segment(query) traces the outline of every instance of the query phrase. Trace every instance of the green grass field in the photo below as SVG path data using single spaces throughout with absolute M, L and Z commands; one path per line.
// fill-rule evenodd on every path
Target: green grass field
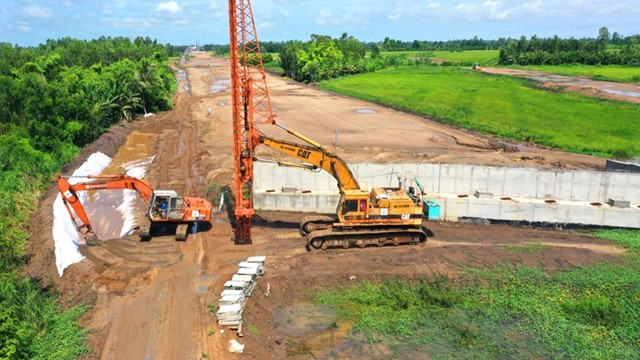
M 628 67 L 613 65 L 582 65 L 577 64 L 573 65 L 568 65 L 554 66 L 550 65 L 532 66 L 512 66 L 515 68 L 520 68 L 530 70 L 537 70 L 556 74 L 587 77 L 596 80 L 603 80 L 621 82 L 640 82 L 640 67 Z
M 507 67 L 531 70 L 537 70 L 555 74 L 587 77 L 596 80 L 603 80 L 621 82 L 640 82 L 640 67 L 629 67 L 614 65 L 590 65 L 573 64 L 569 65 L 550 65 L 528 66 L 520 66 L 516 65 Z M 432 57 L 452 62 L 462 63 L 465 67 L 475 63 L 479 63 L 483 66 L 499 66 L 498 63 L 499 50 L 474 50 L 457 52 L 447 51 L 424 52 L 416 51 L 394 52 L 383 52 L 382 54 L 387 56 L 397 54 L 405 54 L 409 57 L 424 56 L 428 54 Z
M 483 66 L 496 66 L 498 63 L 499 50 L 472 50 L 470 51 L 455 52 L 447 51 L 435 51 L 434 54 L 435 57 L 441 59 L 451 61 L 469 63 L 479 63 Z
M 425 354 L 427 358 L 440 359 L 630 359 L 637 358 L 640 335 L 640 262 L 640 231 L 615 231 L 594 233 L 599 237 L 608 239 L 630 249 L 619 264 L 604 262 L 589 266 L 575 266 L 559 272 L 550 273 L 543 267 L 530 267 L 505 264 L 490 268 L 463 268 L 459 278 L 452 279 L 438 273 L 417 280 L 389 279 L 363 282 L 342 288 L 316 294 L 315 302 L 333 305 L 338 311 L 339 321 L 355 323 L 352 331 L 363 334 L 371 344 L 380 342 L 388 345 L 394 354 Z
M 513 77 L 488 75 L 470 70 L 452 67 L 406 66 L 377 72 L 333 79 L 320 83 L 321 88 L 389 106 L 420 115 L 428 116 L 443 122 L 502 137 L 531 142 L 572 152 L 608 157 L 628 158 L 640 155 L 640 109 L 638 105 L 592 98 L 575 93 L 557 93 L 536 88 L 534 81 Z
M 452 51 L 434 51 L 430 52 L 426 51 L 414 51 L 392 52 L 382 52 L 382 55 L 389 56 L 400 54 L 406 54 L 409 58 L 414 57 L 421 57 L 426 55 L 447 61 L 469 64 L 479 63 L 484 66 L 496 66 L 498 63 L 499 50 L 471 50 L 469 51 L 460 51 L 456 52 Z

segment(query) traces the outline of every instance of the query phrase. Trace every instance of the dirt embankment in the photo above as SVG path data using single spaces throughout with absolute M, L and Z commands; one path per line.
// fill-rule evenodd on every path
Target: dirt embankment
M 247 345 L 242 358 L 285 358 L 292 345 L 283 327 L 274 316 L 274 310 L 307 301 L 309 291 L 347 284 L 355 280 L 401 275 L 410 277 L 430 274 L 435 271 L 455 275 L 459 264 L 486 266 L 506 261 L 515 264 L 542 265 L 555 269 L 607 259 L 615 261 L 621 250 L 587 236 L 557 231 L 492 226 L 443 223 L 428 224 L 435 235 L 425 246 L 411 246 L 307 252 L 297 230 L 300 213 L 260 213 L 253 229 L 253 245 L 237 246 L 232 243 L 233 230 L 225 213 L 215 214 L 211 230 L 192 235 L 186 242 L 175 242 L 171 237 L 156 237 L 150 242 L 140 243 L 136 237 L 108 240 L 100 247 L 82 249 L 86 259 L 67 269 L 61 279 L 55 276 L 51 205 L 56 194 L 52 188 L 41 204 L 32 227 L 28 273 L 54 282 L 67 304 L 89 301 L 95 305 L 81 321 L 91 331 L 89 337 L 94 350 L 91 358 L 118 359 L 198 359 L 205 356 L 217 359 L 237 358 L 226 350 L 228 340 L 236 338 L 235 333 L 219 328 L 207 306 L 214 305 L 223 285 L 237 269 L 237 262 L 254 255 L 267 255 L 267 274 L 261 279 L 245 310 L 244 321 L 253 328 L 239 341 Z M 604 160 L 488 138 L 371 104 L 323 92 L 277 78 L 269 78 L 273 104 L 283 123 L 327 145 L 334 143 L 334 150 L 348 160 L 450 162 L 497 165 L 580 168 L 604 166 Z M 228 63 L 201 54 L 186 65 L 190 91 L 181 85 L 174 110 L 115 128 L 86 149 L 70 170 L 97 149 L 111 155 L 118 153 L 131 132 L 145 133 L 156 156 L 145 179 L 158 188 L 173 189 L 185 195 L 206 196 L 207 184 L 231 185 L 233 177 L 230 101 L 228 87 L 212 86 L 228 83 Z M 343 335 L 320 345 L 312 354 L 327 357 L 327 350 L 340 347 Z M 514 252 L 514 247 L 541 244 L 537 253 Z M 366 347 L 353 350 L 352 356 L 365 358 L 373 356 Z M 271 154 L 267 149 L 260 149 L 260 156 Z M 263 127 L 263 131 L 270 133 L 275 129 Z M 306 334 L 292 342 L 304 341 Z

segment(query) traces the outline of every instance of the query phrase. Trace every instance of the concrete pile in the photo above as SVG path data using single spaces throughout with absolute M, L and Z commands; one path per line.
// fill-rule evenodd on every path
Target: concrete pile
M 266 256 L 255 256 L 249 258 L 245 261 L 240 262 L 238 271 L 233 275 L 231 280 L 227 281 L 220 296 L 219 304 L 219 308 L 216 314 L 217 320 L 219 325 L 228 326 L 234 329 L 240 329 L 242 322 L 242 314 L 245 307 L 247 297 L 249 297 L 256 286 L 258 277 L 265 273 Z

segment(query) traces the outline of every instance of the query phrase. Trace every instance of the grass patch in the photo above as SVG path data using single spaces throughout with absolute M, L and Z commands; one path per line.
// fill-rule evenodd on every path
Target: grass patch
M 621 258 L 620 264 L 604 262 L 549 274 L 544 269 L 524 266 L 501 265 L 491 268 L 465 268 L 459 279 L 453 280 L 441 275 L 413 280 L 399 278 L 364 282 L 316 294 L 315 301 L 337 307 L 339 317 L 355 321 L 354 331 L 361 333 L 371 342 L 386 342 L 394 353 L 417 351 L 435 359 L 467 358 L 482 359 L 542 358 L 585 359 L 637 359 L 640 334 L 640 256 L 635 252 Z M 596 236 L 611 239 L 627 247 L 636 248 L 639 231 L 597 231 Z
M 446 123 L 502 137 L 531 142 L 568 151 L 605 157 L 632 158 L 640 153 L 640 144 L 637 140 L 640 136 L 640 109 L 637 105 L 592 98 L 576 93 L 556 93 L 536 88 L 534 81 L 506 76 L 491 76 L 470 70 L 451 67 L 418 66 L 405 66 L 372 73 L 362 74 L 324 81 L 320 84 L 321 88 L 421 115 L 429 116 Z
M 339 314 L 357 320 L 354 330 L 363 333 L 371 343 L 381 341 L 389 344 L 394 351 L 401 352 L 408 349 L 419 349 L 434 358 L 549 358 L 590 359 L 631 358 L 636 355 L 638 330 L 637 319 L 639 307 L 632 291 L 622 292 L 622 298 L 605 290 L 596 294 L 581 291 L 550 276 L 535 268 L 502 266 L 495 269 L 481 270 L 465 274 L 463 283 L 455 284 L 449 280 L 437 287 L 425 279 L 418 281 L 394 280 L 378 283 L 364 283 L 336 291 L 319 294 L 315 300 L 337 306 Z M 632 289 L 638 290 L 638 279 Z
M 640 231 L 636 230 L 614 229 L 604 229 L 595 231 L 594 235 L 599 238 L 612 241 L 617 244 L 622 246 L 626 248 L 637 252 L 640 251 Z
M 257 336 L 260 335 L 260 332 L 256 325 L 252 324 L 249 324 L 247 329 L 249 333 L 250 333 Z

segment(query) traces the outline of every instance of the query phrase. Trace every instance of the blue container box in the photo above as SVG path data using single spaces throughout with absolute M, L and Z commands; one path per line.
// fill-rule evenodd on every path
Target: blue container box
M 440 220 L 441 218 L 441 206 L 434 200 L 428 200 L 426 201 L 425 202 L 425 210 L 427 217 L 428 220 Z

